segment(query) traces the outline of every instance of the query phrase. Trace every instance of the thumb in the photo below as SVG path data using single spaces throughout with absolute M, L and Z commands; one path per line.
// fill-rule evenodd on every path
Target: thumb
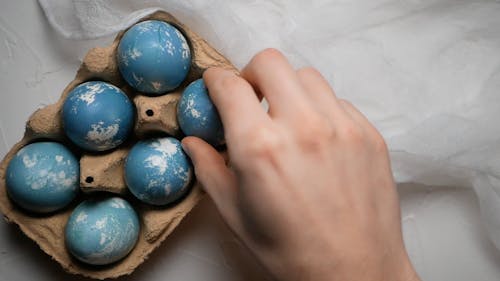
M 228 224 L 235 226 L 236 208 L 236 179 L 234 173 L 226 165 L 223 157 L 209 144 L 199 138 L 190 136 L 182 139 L 182 146 L 184 150 L 192 160 L 194 166 L 196 178 L 200 182 L 202 186 L 214 203 L 222 216 Z

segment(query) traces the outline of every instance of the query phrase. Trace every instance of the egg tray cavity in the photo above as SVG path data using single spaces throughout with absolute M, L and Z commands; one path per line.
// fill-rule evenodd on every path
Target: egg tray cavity
M 177 137 L 182 136 L 176 118 L 176 106 L 182 91 L 189 83 L 201 77 L 203 71 L 210 67 L 222 67 L 236 72 L 234 66 L 204 40 L 168 13 L 159 11 L 140 20 L 159 20 L 167 22 L 178 28 L 188 40 L 192 56 L 191 68 L 186 79 L 179 88 L 168 94 L 157 97 L 144 96 L 134 91 L 122 78 L 117 68 L 116 52 L 119 42 L 125 31 L 120 32 L 110 46 L 102 48 L 98 47 L 90 50 L 85 57 L 74 80 L 65 88 L 58 102 L 38 110 L 29 118 L 23 139 L 11 148 L 0 165 L 0 209 L 7 221 L 16 224 L 24 233 L 38 244 L 40 248 L 54 259 L 68 272 L 98 279 L 113 278 L 130 273 L 148 257 L 150 253 L 160 245 L 201 198 L 202 194 L 199 183 L 195 181 L 189 194 L 179 202 L 167 207 L 156 207 L 141 203 L 130 195 L 124 182 L 123 167 L 126 156 L 134 141 L 151 134 L 162 133 Z M 9 200 L 6 191 L 6 169 L 9 162 L 20 149 L 30 143 L 40 140 L 52 140 L 60 142 L 71 148 L 75 148 L 65 136 L 62 128 L 61 113 L 62 105 L 69 92 L 78 85 L 89 80 L 101 80 L 111 83 L 120 88 L 133 100 L 136 108 L 136 117 L 133 138 L 117 149 L 104 153 L 82 153 L 80 160 L 80 186 L 82 191 L 75 202 L 61 211 L 47 215 L 34 215 L 20 209 Z M 111 265 L 95 267 L 83 264 L 71 256 L 65 247 L 64 228 L 69 217 L 75 206 L 85 198 L 98 196 L 102 193 L 110 193 L 119 194 L 125 198 L 133 205 L 141 220 L 141 230 L 136 246 L 127 257 Z

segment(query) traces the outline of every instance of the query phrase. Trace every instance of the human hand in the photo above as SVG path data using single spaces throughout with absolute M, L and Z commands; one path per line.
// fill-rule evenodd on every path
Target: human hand
M 226 166 L 223 158 L 210 145 L 195 137 L 186 137 L 182 144 L 194 163 L 196 176 L 213 201 L 227 224 L 271 274 L 279 280 L 405 280 L 418 280 L 405 249 L 402 237 L 399 201 L 392 174 L 386 145 L 381 135 L 359 111 L 347 101 L 337 98 L 326 80 L 314 69 L 306 68 L 295 71 L 282 54 L 275 50 L 269 49 L 258 53 L 241 72 L 241 77 L 222 69 L 208 69 L 203 75 L 212 100 L 217 108 L 224 126 L 230 165 Z M 264 110 L 256 93 L 262 94 L 269 102 L 269 113 Z

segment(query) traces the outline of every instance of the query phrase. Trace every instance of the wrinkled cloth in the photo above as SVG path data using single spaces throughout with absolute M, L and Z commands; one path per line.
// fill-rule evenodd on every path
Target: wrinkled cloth
M 444 185 L 473 187 L 478 195 L 483 219 L 495 246 L 500 247 L 500 0 L 430 0 L 426 1 L 370 0 L 313 0 L 309 1 L 261 0 L 246 1 L 202 0 L 187 1 L 171 0 L 106 0 L 74 1 L 38 0 L 50 23 L 59 33 L 68 38 L 85 39 L 112 35 L 144 16 L 159 9 L 167 10 L 203 37 L 232 61 L 237 67 L 241 67 L 258 51 L 269 46 L 282 50 L 296 67 L 312 65 L 321 71 L 334 88 L 338 96 L 349 100 L 363 112 L 383 134 L 388 143 L 396 182 L 414 182 L 437 186 Z

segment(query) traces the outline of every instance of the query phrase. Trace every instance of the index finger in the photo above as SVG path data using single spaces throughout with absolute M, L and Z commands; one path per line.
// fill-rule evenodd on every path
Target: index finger
M 259 124 L 268 121 L 269 117 L 262 106 L 255 92 L 252 87 L 247 81 L 230 71 L 219 68 L 209 68 L 203 74 L 203 78 L 208 89 L 209 94 L 220 115 L 223 124 L 225 136 L 228 141 L 235 135 L 240 135 L 250 130 Z

